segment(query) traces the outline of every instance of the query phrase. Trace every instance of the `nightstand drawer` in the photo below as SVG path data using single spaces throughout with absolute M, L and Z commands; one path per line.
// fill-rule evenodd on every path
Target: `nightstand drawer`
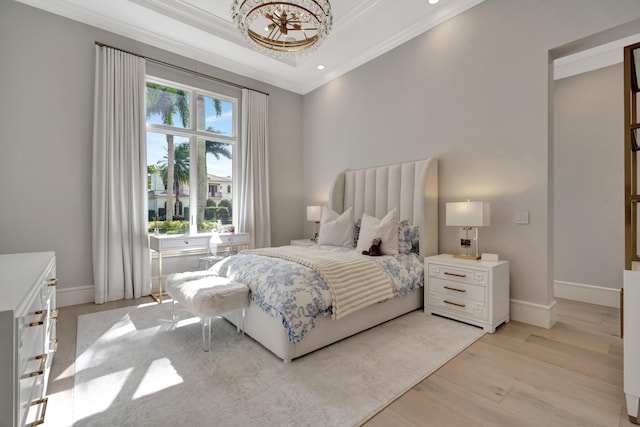
M 442 309 L 451 313 L 459 313 L 480 320 L 486 320 L 488 311 L 486 303 L 484 301 L 480 301 L 459 297 L 454 297 L 434 292 L 429 292 L 428 297 L 428 305 L 433 308 Z
M 487 290 L 486 286 L 453 281 L 446 279 L 432 278 L 430 282 L 429 291 L 438 293 L 456 298 L 466 298 L 482 302 L 486 302 L 486 294 Z
M 486 286 L 487 282 L 487 271 L 470 269 L 458 267 L 451 267 L 446 265 L 429 263 L 429 276 L 447 280 L 452 280 L 458 282 L 482 285 Z

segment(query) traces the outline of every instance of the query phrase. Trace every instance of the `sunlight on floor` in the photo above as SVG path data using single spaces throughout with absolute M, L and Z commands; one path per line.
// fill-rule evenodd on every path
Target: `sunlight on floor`
M 76 420 L 84 419 L 107 410 L 119 396 L 126 382 L 131 374 L 134 370 L 134 367 L 105 375 L 92 379 L 85 384 L 84 383 L 81 391 L 91 396 L 84 402 L 91 402 L 91 405 L 74 406 Z
M 176 371 L 168 358 L 162 358 L 153 361 L 147 370 L 133 396 L 132 399 L 136 399 L 156 393 L 173 386 L 180 384 L 184 382 L 182 378 Z

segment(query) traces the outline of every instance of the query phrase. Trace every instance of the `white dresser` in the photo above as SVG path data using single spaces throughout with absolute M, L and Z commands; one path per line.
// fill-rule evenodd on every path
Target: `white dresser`
M 46 411 L 47 400 L 46 395 L 49 372 L 57 345 L 56 336 L 56 323 L 57 315 L 55 299 L 57 281 L 56 276 L 56 260 L 54 252 L 29 253 L 0 255 L 0 345 L 0 427 L 43 424 Z
M 429 314 L 433 313 L 482 327 L 486 332 L 493 333 L 498 325 L 504 322 L 509 322 L 509 263 L 505 261 L 492 262 L 477 260 L 466 260 L 443 254 L 425 258 L 425 287 L 424 298 L 425 312 Z

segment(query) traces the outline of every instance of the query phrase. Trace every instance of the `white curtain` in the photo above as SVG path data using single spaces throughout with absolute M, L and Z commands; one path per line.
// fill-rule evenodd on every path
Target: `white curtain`
M 145 59 L 106 47 L 96 46 L 92 187 L 92 252 L 95 299 L 97 304 L 115 300 L 135 298 L 149 294 L 149 260 L 147 226 L 145 111 Z
M 238 206 L 239 220 L 238 227 L 240 231 L 249 233 L 251 246 L 255 248 L 269 247 L 271 243 L 268 165 L 268 95 L 246 89 L 242 91 L 242 133 L 240 151 L 240 158 L 239 201 Z

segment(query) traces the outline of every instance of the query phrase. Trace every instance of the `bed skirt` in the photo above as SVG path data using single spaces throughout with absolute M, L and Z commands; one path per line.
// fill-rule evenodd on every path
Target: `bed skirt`
M 339 320 L 332 320 L 330 316 L 321 316 L 317 319 L 315 328 L 308 332 L 300 343 L 293 344 L 288 341 L 286 330 L 282 325 L 281 317 L 273 317 L 266 313 L 252 302 L 246 310 L 244 325 L 245 332 L 285 362 L 289 362 L 313 351 L 410 312 L 424 306 L 423 288 L 421 287 L 404 296 L 390 299 L 382 303 L 378 303 L 351 314 Z M 235 324 L 235 316 L 230 316 L 226 319 Z

